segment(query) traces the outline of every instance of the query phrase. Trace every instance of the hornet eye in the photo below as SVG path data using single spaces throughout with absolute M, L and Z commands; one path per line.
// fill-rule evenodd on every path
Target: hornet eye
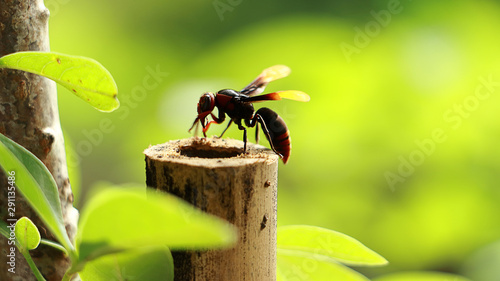
M 214 106 L 214 97 L 212 93 L 206 93 L 202 95 L 199 102 L 199 107 L 201 111 L 201 112 L 212 111 Z

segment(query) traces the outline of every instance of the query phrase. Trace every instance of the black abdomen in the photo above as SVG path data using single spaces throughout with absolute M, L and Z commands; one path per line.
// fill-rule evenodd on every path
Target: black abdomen
M 275 112 L 268 108 L 263 107 L 257 110 L 256 114 L 260 115 L 269 133 L 270 140 L 268 140 L 273 146 L 276 151 L 281 154 L 283 158 L 283 162 L 286 163 L 290 155 L 291 149 L 291 141 L 289 131 L 283 119 Z

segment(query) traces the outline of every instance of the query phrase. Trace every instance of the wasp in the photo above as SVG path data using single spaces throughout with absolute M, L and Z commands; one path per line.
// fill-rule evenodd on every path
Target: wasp
M 229 89 L 224 89 L 217 92 L 218 93 L 207 92 L 202 95 L 197 105 L 197 109 L 198 115 L 189 130 L 190 132 L 199 120 L 203 128 L 203 133 L 206 138 L 206 133 L 212 123 L 219 124 L 225 121 L 226 113 L 230 118 L 229 123 L 219 137 L 220 139 L 233 122 L 238 126 L 238 129 L 243 131 L 244 153 L 246 152 L 247 136 L 247 129 L 243 126 L 242 121 L 249 128 L 256 127 L 256 133 L 255 135 L 257 143 L 259 139 L 259 123 L 272 149 L 282 160 L 286 164 L 289 158 L 291 151 L 291 141 L 289 131 L 283 119 L 275 112 L 269 108 L 263 107 L 255 111 L 253 104 L 255 102 L 274 100 L 280 100 L 283 98 L 305 102 L 309 101 L 310 97 L 304 92 L 293 90 L 281 91 L 260 95 L 264 90 L 268 83 L 287 76 L 290 74 L 290 68 L 283 65 L 276 65 L 266 69 L 252 82 L 240 91 Z M 213 111 L 216 106 L 218 110 L 218 116 L 214 115 Z M 209 114 L 213 120 L 207 123 Z

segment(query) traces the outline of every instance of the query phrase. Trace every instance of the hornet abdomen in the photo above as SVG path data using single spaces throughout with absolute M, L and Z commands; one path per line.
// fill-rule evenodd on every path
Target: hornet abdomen
M 256 115 L 259 115 L 262 121 L 264 126 L 262 126 L 265 132 L 267 129 L 268 134 L 265 134 L 267 139 L 272 145 L 275 151 L 281 154 L 283 162 L 286 163 L 290 155 L 291 149 L 291 141 L 289 131 L 284 121 L 277 113 L 272 110 L 264 107 L 257 110 Z

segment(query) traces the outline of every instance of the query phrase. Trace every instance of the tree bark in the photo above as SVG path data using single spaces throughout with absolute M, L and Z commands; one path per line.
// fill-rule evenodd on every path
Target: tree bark
M 241 154 L 244 142 L 233 140 L 191 138 L 154 146 L 145 150 L 146 158 L 146 182 L 149 187 L 168 192 L 178 196 L 204 211 L 229 221 L 239 229 L 239 236 L 237 244 L 233 249 L 197 251 L 174 251 L 175 280 L 276 280 L 277 180 L 278 156 L 271 151 L 261 146 L 249 144 L 247 154 Z
M 58 113 L 56 88 L 54 82 L 40 76 L 20 71 L 5 69 L 0 69 L 0 132 L 23 146 L 39 158 L 46 166 L 52 174 L 57 184 L 62 207 L 63 216 L 67 232 L 72 242 L 76 232 L 78 213 L 72 206 L 73 199 L 67 171 L 64 143 Z M 0 56 L 19 51 L 49 51 L 48 22 L 49 12 L 45 7 L 42 0 L 0 0 Z M 35 263 L 47 280 L 61 280 L 66 270 L 69 266 L 69 259 L 61 252 L 51 247 L 40 245 L 38 249 L 30 251 Z M 16 250 L 16 274 L 7 271 L 7 240 L 1 235 L 0 240 L 0 280 L 36 280 L 29 267 L 21 254 Z M 39 227 L 43 238 L 54 240 L 52 234 L 47 231 L 45 226 L 21 195 L 16 193 L 16 219 L 26 215 Z M 0 216 L 6 222 L 7 202 L 7 180 L 3 172 L 0 172 Z

